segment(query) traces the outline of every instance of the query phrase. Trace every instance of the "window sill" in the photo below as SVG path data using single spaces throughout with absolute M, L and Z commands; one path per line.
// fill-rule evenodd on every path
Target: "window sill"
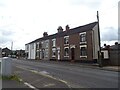
M 64 44 L 64 46 L 68 45 L 70 44 Z
M 88 42 L 80 42 L 80 44 L 86 44 Z
M 52 46 L 52 48 L 55 48 L 57 46 Z
M 66 57 L 70 57 L 68 56 L 63 56 Z
M 57 56 L 52 56 L 54 58 Z
M 80 56 L 80 58 L 87 58 L 87 56 Z

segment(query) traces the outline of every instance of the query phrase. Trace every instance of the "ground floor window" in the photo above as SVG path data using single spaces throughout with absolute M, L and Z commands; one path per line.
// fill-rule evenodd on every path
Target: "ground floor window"
M 45 49 L 45 57 L 48 57 L 48 49 Z
M 85 45 L 81 46 L 80 47 L 80 57 L 87 57 L 87 46 Z
M 52 57 L 56 57 L 56 48 L 53 48 L 52 51 Z
M 40 59 L 42 59 L 42 51 L 40 51 Z
M 65 47 L 64 50 L 64 57 L 68 57 L 69 55 L 69 47 Z
M 36 52 L 36 57 L 39 57 L 39 51 Z

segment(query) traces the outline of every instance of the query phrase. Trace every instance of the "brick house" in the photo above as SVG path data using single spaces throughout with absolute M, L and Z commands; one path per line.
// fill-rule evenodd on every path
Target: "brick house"
M 7 57 L 11 55 L 12 51 L 6 47 L 7 48 L 3 48 L 2 51 L 2 57 Z
M 89 61 L 93 61 L 98 59 L 99 44 L 98 29 L 98 22 L 95 22 L 88 24 L 74 28 L 70 29 L 68 25 L 66 26 L 64 32 L 63 29 L 60 25 L 58 28 L 58 32 L 52 35 L 48 35 L 47 32 L 44 33 L 42 38 L 37 39 L 25 45 L 25 50 L 28 59 L 34 59 L 51 60 L 74 60 Z

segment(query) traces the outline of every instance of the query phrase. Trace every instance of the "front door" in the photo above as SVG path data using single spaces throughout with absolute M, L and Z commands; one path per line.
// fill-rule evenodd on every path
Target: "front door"
M 58 56 L 58 60 L 60 60 L 60 48 L 57 48 L 58 53 L 57 51 Z
M 71 48 L 71 59 L 74 60 L 74 54 L 75 56 L 74 48 Z

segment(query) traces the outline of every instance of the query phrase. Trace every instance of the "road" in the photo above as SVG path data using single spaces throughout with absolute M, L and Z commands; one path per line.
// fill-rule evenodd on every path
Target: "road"
M 32 70 L 39 72 L 44 72 L 48 74 L 53 77 L 63 80 L 66 82 L 67 82 L 68 85 L 73 88 L 117 88 L 118 86 L 118 72 L 110 71 L 103 70 L 90 68 L 86 67 L 80 67 L 66 63 L 64 65 L 64 61 L 63 63 L 56 62 L 58 63 L 56 63 L 52 61 L 39 61 L 39 62 L 24 60 L 13 60 L 13 65 L 19 67 Z

